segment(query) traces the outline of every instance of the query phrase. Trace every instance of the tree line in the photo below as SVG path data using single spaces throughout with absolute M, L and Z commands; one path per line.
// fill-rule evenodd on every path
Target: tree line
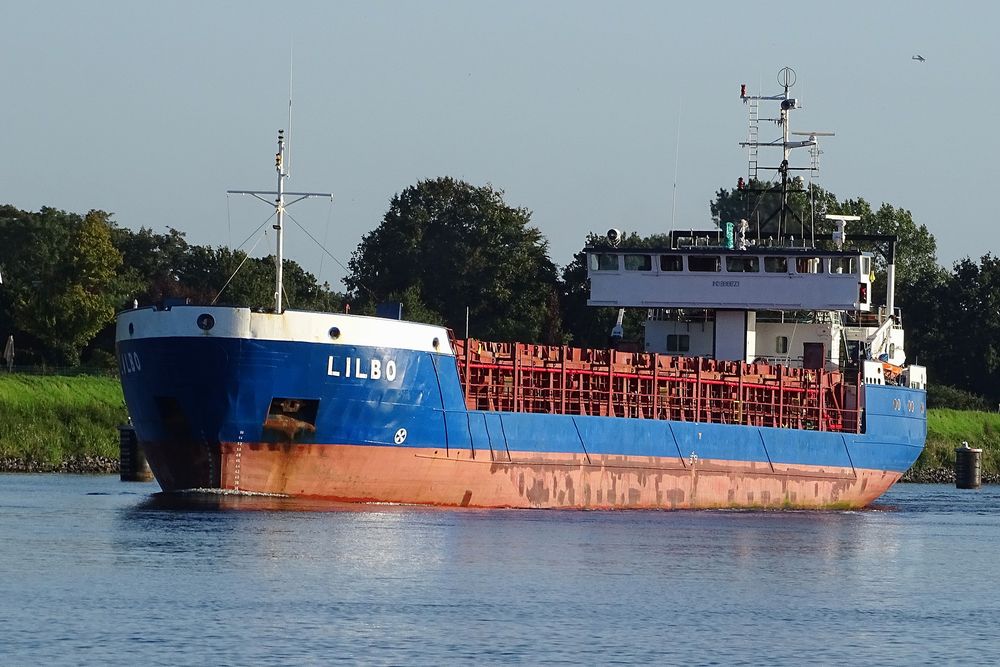
M 163 234 L 144 227 L 136 231 L 119 226 L 108 212 L 94 210 L 82 215 L 45 207 L 36 212 L 23 211 L 8 205 L 0 206 L 0 333 L 5 341 L 10 334 L 15 338 L 16 365 L 88 366 L 114 368 L 114 313 L 137 304 L 147 305 L 172 300 L 265 307 L 274 300 L 274 257 L 251 257 L 239 250 L 190 244 L 181 231 L 169 227 Z M 344 298 L 293 261 L 284 262 L 285 290 L 290 306 L 311 310 L 339 309 Z
M 548 241 L 531 222 L 531 210 L 506 203 L 502 190 L 445 177 L 421 181 L 394 196 L 380 223 L 364 236 L 349 260 L 344 293 L 337 292 L 290 259 L 284 265 L 286 303 L 289 308 L 373 314 L 379 302 L 400 302 L 406 318 L 443 325 L 478 338 L 601 347 L 606 344 L 617 310 L 586 307 L 588 288 L 583 247 L 608 243 L 603 234 L 580 235 L 581 250 L 566 267 L 558 267 L 549 256 Z M 46 207 L 34 213 L 0 205 L 0 335 L 13 334 L 18 342 L 17 363 L 113 366 L 114 314 L 117 310 L 175 299 L 266 308 L 273 304 L 274 257 L 248 257 L 242 250 L 189 244 L 183 232 L 170 228 L 164 233 L 120 227 L 108 212 L 92 211 L 82 215 Z M 753 181 L 732 190 L 719 189 L 709 209 L 717 224 L 745 219 L 761 243 L 782 233 L 804 240 L 830 234 L 833 225 L 822 217 L 827 213 L 858 215 L 861 220 L 848 226 L 848 234 L 896 235 L 896 304 L 903 312 L 908 358 L 928 367 L 932 384 L 951 386 L 975 408 L 1000 399 L 1000 259 L 989 255 L 957 261 L 950 272 L 937 264 L 935 237 L 905 209 L 885 203 L 876 208 L 862 198 L 842 199 L 814 185 L 793 187 L 783 216 L 774 185 Z M 887 247 L 875 247 L 875 301 L 884 303 Z M 622 243 L 632 248 L 667 245 L 667 235 L 642 237 L 631 231 Z M 629 312 L 626 334 L 637 338 L 644 313 Z

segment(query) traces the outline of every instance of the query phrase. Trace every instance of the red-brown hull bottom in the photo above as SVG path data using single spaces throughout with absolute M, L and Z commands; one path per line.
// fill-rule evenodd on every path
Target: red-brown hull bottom
M 497 461 L 481 451 L 420 449 L 365 446 L 223 443 L 221 447 L 221 485 L 223 489 L 358 502 L 380 502 L 488 508 L 667 509 L 729 508 L 859 508 L 870 504 L 900 478 L 899 472 L 750 462 L 669 459 L 653 457 L 596 456 L 513 452 Z

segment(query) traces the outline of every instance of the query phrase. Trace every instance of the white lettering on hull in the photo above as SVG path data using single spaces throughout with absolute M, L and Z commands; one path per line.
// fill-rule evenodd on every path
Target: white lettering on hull
M 141 365 L 138 353 L 134 352 L 124 352 L 120 358 L 120 362 L 121 374 L 124 375 L 135 373 L 141 371 Z
M 393 382 L 396 378 L 397 372 L 395 360 L 391 359 L 384 361 L 377 359 L 365 360 L 361 358 L 347 357 L 341 360 L 333 356 L 328 356 L 327 375 L 331 377 L 342 377 L 349 378 L 353 377 L 360 379 L 379 380 L 383 379 L 388 382 Z

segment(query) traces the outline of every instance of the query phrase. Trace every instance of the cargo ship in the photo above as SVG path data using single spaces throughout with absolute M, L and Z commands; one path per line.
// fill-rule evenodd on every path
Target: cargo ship
M 619 320 L 604 349 L 458 339 L 447 328 L 391 318 L 283 309 L 281 275 L 283 213 L 290 202 L 320 193 L 285 192 L 284 139 L 279 132 L 276 191 L 243 191 L 275 206 L 277 231 L 275 301 L 272 309 L 179 303 L 136 308 L 118 314 L 116 344 L 123 389 L 134 430 L 162 490 L 197 489 L 321 498 L 339 501 L 495 508 L 793 508 L 826 509 L 865 507 L 895 483 L 921 453 L 926 433 L 926 370 L 906 362 L 901 315 L 894 305 L 894 238 L 850 235 L 850 216 L 836 216 L 826 244 L 750 236 L 746 221 L 706 232 L 673 233 L 663 248 L 620 248 L 620 233 L 611 229 L 608 243 L 586 248 L 591 306 L 618 308 Z M 797 105 L 786 79 L 783 94 L 764 98 L 740 94 L 751 109 L 751 131 L 759 102 L 779 101 L 782 151 L 779 231 L 784 223 L 790 155 L 795 148 L 817 146 L 815 133 L 793 142 L 787 121 Z M 874 254 L 854 247 L 859 241 L 877 241 L 888 250 L 886 304 L 873 305 Z M 620 343 L 622 314 L 631 307 L 646 313 L 641 342 Z M 747 144 L 753 161 L 758 147 L 753 130 Z

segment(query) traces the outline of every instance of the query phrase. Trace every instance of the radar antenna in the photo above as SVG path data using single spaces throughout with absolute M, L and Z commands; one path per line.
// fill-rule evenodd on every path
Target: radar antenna
M 819 173 L 819 156 L 822 154 L 817 137 L 826 136 L 835 136 L 835 132 L 819 131 L 805 131 L 801 132 L 796 131 L 789 133 L 796 136 L 808 136 L 807 142 L 802 145 L 809 145 L 810 161 L 810 179 Z

